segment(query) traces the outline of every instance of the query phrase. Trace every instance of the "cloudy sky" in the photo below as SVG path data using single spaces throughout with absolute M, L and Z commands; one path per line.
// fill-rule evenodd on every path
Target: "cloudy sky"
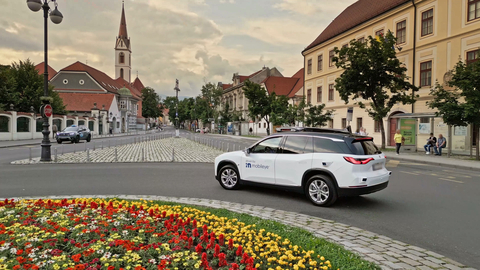
M 250 74 L 265 66 L 278 68 L 284 76 L 291 76 L 303 66 L 303 59 L 301 53 L 341 11 L 356 0 L 152 0 L 125 0 L 125 7 L 128 31 L 132 44 L 132 81 L 137 71 L 145 86 L 152 86 L 161 95 L 172 95 L 176 77 L 180 80 L 181 96 L 197 96 L 204 82 L 219 82 L 230 83 L 234 72 L 246 75 Z M 118 34 L 122 4 L 122 0 L 57 0 L 59 9 L 64 14 L 64 20 L 59 26 L 49 22 L 49 64 L 57 71 L 76 61 L 86 62 L 90 65 L 114 77 L 114 51 L 115 39 Z M 0 64 L 9 64 L 14 61 L 29 59 L 36 63 L 43 62 L 43 20 L 41 12 L 34 13 L 29 10 L 25 0 L 0 0 Z

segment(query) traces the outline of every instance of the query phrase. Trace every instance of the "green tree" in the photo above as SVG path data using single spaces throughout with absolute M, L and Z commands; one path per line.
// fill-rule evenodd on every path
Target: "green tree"
M 319 127 L 324 126 L 327 124 L 328 120 L 332 119 L 332 115 L 334 111 L 335 110 L 327 110 L 324 114 L 323 111 L 326 105 L 325 104 L 321 104 L 319 105 L 313 106 L 309 106 L 306 110 L 305 118 L 305 122 L 306 126 L 314 127 L 321 126 Z
M 270 135 L 270 122 L 275 125 L 280 125 L 288 121 L 286 112 L 288 111 L 284 109 L 288 107 L 288 98 L 285 96 L 277 96 L 274 92 L 270 95 L 268 95 L 267 91 L 261 88 L 259 84 L 254 83 L 248 80 L 246 80 L 243 88 L 245 96 L 249 101 L 248 107 L 249 115 L 252 119 L 264 119 L 267 123 L 267 134 Z
M 42 99 L 44 92 L 44 88 L 43 76 L 39 75 L 33 63 L 28 59 L 25 61 L 13 62 L 10 67 L 3 66 L 0 70 L 0 106 L 5 109 L 9 109 L 10 104 L 13 104 L 15 109 L 18 111 L 29 112 L 32 105 L 38 113 L 39 109 L 42 104 L 41 98 Z M 48 93 L 49 99 L 55 114 L 66 114 L 65 107 L 62 100 L 59 96 L 57 92 L 53 91 L 54 87 L 49 84 Z M 7 78 L 4 82 L 3 78 Z
M 411 104 L 415 102 L 415 95 L 410 94 L 418 90 L 418 88 L 407 81 L 408 78 L 406 74 L 407 68 L 397 59 L 395 50 L 396 38 L 391 32 L 388 32 L 385 37 L 381 36 L 378 40 L 369 36 L 367 43 L 359 42 L 353 39 L 349 45 L 340 49 L 335 48 L 336 55 L 333 60 L 337 67 L 344 70 L 342 74 L 336 79 L 336 88 L 342 99 L 347 104 L 353 99 L 360 108 L 365 109 L 369 116 L 380 123 L 382 139 L 382 149 L 385 149 L 385 131 L 383 120 L 388 114 L 393 106 L 398 103 L 407 104 Z M 368 105 L 361 100 L 355 101 L 362 98 Z
M 455 66 L 451 72 L 451 80 L 444 82 L 453 89 L 447 90 L 437 82 L 435 88 L 432 89 L 430 93 L 434 100 L 427 103 L 430 108 L 437 109 L 436 115 L 442 117 L 444 122 L 452 126 L 465 126 L 472 124 L 480 125 L 480 65 L 479 61 L 468 64 L 460 60 Z M 479 146 L 477 148 L 476 157 L 478 161 L 480 157 Z M 477 136 L 477 146 L 479 145 L 479 136 Z
M 287 109 L 286 114 L 287 123 L 291 125 L 292 126 L 296 126 L 300 122 L 305 123 L 305 115 L 306 117 L 305 109 L 306 107 L 305 98 L 302 98 L 302 101 L 299 102 L 299 104 L 289 104 Z
M 220 104 L 222 93 L 223 95 L 223 89 L 217 85 L 209 82 L 202 86 L 201 93 L 201 98 L 204 100 L 200 104 L 204 113 L 202 115 L 202 120 L 204 124 L 208 122 L 209 123 L 208 119 L 215 118 L 218 114 L 217 110 Z
M 156 93 L 154 89 L 150 87 L 147 87 L 141 90 L 142 96 L 142 115 L 146 118 L 148 119 L 153 118 L 157 118 L 163 116 L 163 105 L 162 107 L 160 96 Z M 145 124 L 147 125 L 147 121 Z

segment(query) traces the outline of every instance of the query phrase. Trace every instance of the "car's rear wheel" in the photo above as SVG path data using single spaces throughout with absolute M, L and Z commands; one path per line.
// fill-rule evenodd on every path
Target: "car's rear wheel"
M 91 140 L 91 135 L 88 135 L 87 139 L 85 140 L 88 142 L 92 141 Z
M 75 140 L 76 143 L 79 143 L 80 142 L 80 138 L 78 135 Z
M 58 145 L 59 144 L 62 144 L 62 140 L 57 140 Z
M 219 172 L 220 176 L 220 183 L 223 188 L 229 190 L 238 189 L 240 185 L 239 180 L 239 175 L 237 170 L 231 165 L 226 165 L 221 168 Z
M 328 206 L 334 203 L 337 199 L 337 192 L 334 184 L 330 177 L 323 175 L 314 175 L 309 179 L 305 188 L 305 192 L 307 196 L 314 205 L 321 206 Z

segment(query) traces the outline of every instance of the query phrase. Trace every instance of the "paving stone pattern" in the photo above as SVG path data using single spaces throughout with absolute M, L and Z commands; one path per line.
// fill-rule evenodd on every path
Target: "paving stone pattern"
M 215 158 L 226 151 L 235 150 L 236 144 L 228 145 L 211 139 L 193 136 L 187 136 L 187 138 L 176 138 L 171 136 L 171 133 L 163 136 L 154 136 L 140 137 L 133 143 L 123 145 L 107 147 L 107 145 L 97 146 L 95 150 L 91 149 L 87 151 L 86 147 L 94 147 L 91 145 L 80 144 L 77 149 L 82 151 L 73 153 L 59 154 L 55 162 L 55 157 L 54 148 L 52 148 L 52 163 L 89 163 L 136 162 L 192 162 L 213 163 Z M 39 157 L 31 160 L 27 159 L 12 162 L 12 164 L 34 164 L 39 163 Z
M 173 197 L 157 196 L 126 195 L 104 196 L 93 196 L 80 195 L 76 196 L 60 196 L 12 198 L 16 200 L 23 199 L 41 199 L 86 198 L 114 198 L 138 200 L 139 199 L 164 201 L 216 208 L 226 209 L 234 212 L 247 214 L 265 219 L 275 220 L 280 223 L 301 228 L 311 232 L 316 236 L 338 244 L 351 251 L 359 255 L 364 259 L 375 263 L 383 269 L 420 269 L 424 270 L 433 269 L 451 269 L 449 270 L 461 269 L 476 270 L 445 257 L 445 256 L 380 235 L 354 227 L 333 221 L 297 213 L 278 210 L 266 207 L 206 199 Z

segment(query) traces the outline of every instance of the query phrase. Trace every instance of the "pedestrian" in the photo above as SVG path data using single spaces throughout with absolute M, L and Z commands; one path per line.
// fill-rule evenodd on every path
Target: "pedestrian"
M 438 139 L 434 148 L 435 155 L 441 156 L 442 154 L 442 148 L 445 148 L 447 143 L 445 138 L 444 138 L 442 134 L 439 134 Z
M 427 155 L 430 154 L 432 145 L 434 147 L 435 147 L 437 140 L 435 136 L 434 137 L 433 133 L 430 133 L 430 137 L 427 140 L 426 146 L 425 144 L 424 147 L 425 150 Z
M 365 128 L 361 127 L 359 133 L 361 136 L 365 136 L 369 134 L 367 133 Z
M 399 155 L 399 152 L 402 145 L 403 142 L 404 144 L 405 139 L 401 133 L 400 134 L 400 130 L 397 130 L 394 137 L 394 140 L 396 144 L 396 155 Z
M 54 140 L 56 138 L 56 134 L 58 130 L 57 126 L 54 124 L 52 126 L 52 136 Z
M 109 134 L 112 135 L 113 133 L 113 128 L 111 125 L 109 128 Z

